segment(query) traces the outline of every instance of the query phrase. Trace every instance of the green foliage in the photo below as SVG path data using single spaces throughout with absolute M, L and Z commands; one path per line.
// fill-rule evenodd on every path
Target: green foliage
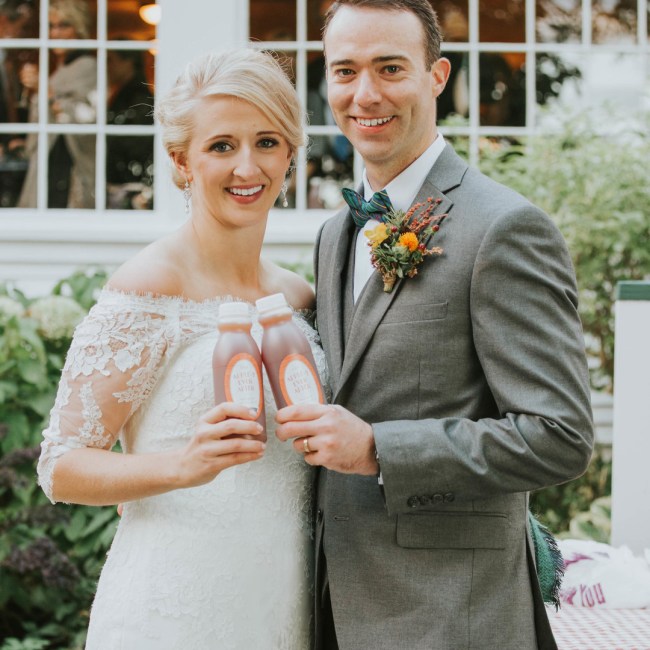
M 579 513 L 571 520 L 568 533 L 564 533 L 563 537 L 574 539 L 579 539 L 592 540 L 604 543 L 609 543 L 611 532 L 611 497 L 600 497 L 590 504 L 588 511 Z
M 481 163 L 484 172 L 521 193 L 543 209 L 554 219 L 566 240 L 575 266 L 580 296 L 580 311 L 591 361 L 591 376 L 593 388 L 613 391 L 614 325 L 613 307 L 616 285 L 620 280 L 642 280 L 650 277 L 650 185 L 648 181 L 648 153 L 650 149 L 650 113 L 641 117 L 606 115 L 607 125 L 621 124 L 619 131 L 608 135 L 599 134 L 596 122 L 601 116 L 583 114 L 565 123 L 558 134 L 530 138 L 525 145 L 506 143 L 485 150 Z
M 594 503 L 602 504 L 601 499 L 611 494 L 611 461 L 604 458 L 602 452 L 597 449 L 585 474 L 581 477 L 573 481 L 534 492 L 530 497 L 530 510 L 548 528 L 561 536 L 575 537 L 573 532 L 579 530 L 582 521 L 587 519 L 583 513 L 588 512 Z M 604 534 L 608 539 L 609 532 L 602 524 L 602 510 L 598 510 L 600 517 L 591 530 L 586 524 L 581 527 L 584 539 L 590 529 L 593 537 L 587 537 L 601 542 Z M 567 535 L 568 530 L 572 534 Z
M 74 327 L 92 304 L 95 292 L 107 277 L 98 271 L 88 275 L 79 272 L 58 284 L 52 296 L 30 301 L 16 289 L 0 287 L 0 473 L 0 637 L 3 641 L 0 650 L 39 650 L 43 648 L 81 649 L 84 643 L 89 611 L 98 576 L 115 529 L 116 513 L 114 508 L 96 508 L 50 504 L 36 483 L 36 463 L 42 431 L 46 424 Z

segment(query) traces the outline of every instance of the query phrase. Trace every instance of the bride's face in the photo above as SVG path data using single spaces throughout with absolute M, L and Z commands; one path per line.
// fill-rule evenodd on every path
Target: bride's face
M 212 96 L 203 99 L 195 110 L 196 122 L 186 158 L 186 175 L 191 184 L 193 214 L 208 214 L 223 224 L 232 227 L 244 227 L 264 222 L 279 193 L 291 160 L 290 147 L 276 126 L 255 106 L 244 100 L 228 96 Z

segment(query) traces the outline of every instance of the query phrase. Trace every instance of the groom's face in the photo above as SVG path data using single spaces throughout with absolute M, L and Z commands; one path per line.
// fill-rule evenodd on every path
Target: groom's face
M 447 59 L 440 59 L 427 69 L 424 30 L 417 16 L 409 11 L 343 6 L 334 15 L 326 31 L 324 42 L 327 65 L 328 99 L 337 124 L 364 159 L 369 180 L 375 190 L 380 189 L 407 167 L 432 143 L 436 135 L 435 114 L 435 100 L 444 88 L 449 71 Z

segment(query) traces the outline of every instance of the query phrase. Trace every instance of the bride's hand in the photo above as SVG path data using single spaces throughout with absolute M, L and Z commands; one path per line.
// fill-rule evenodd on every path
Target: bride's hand
M 173 453 L 177 462 L 177 479 L 178 487 L 194 487 L 211 481 L 222 471 L 230 467 L 259 459 L 264 454 L 265 444 L 258 438 L 263 429 L 258 423 L 251 419 L 252 415 L 247 407 L 225 402 L 206 412 L 198 421 L 195 434 L 184 448 Z

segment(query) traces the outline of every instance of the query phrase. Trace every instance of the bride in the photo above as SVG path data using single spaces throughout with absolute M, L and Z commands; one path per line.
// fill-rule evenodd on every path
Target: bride
M 295 310 L 294 320 L 309 337 L 321 374 L 327 372 L 316 334 L 300 311 L 312 307 L 313 294 L 307 282 L 260 257 L 268 213 L 280 193 L 297 148 L 303 143 L 302 116 L 294 88 L 270 55 L 244 50 L 199 58 L 189 66 L 157 110 L 177 186 L 183 190 L 192 215 L 179 230 L 147 247 L 114 274 L 85 321 L 78 327 L 66 361 L 39 462 L 39 483 L 52 501 L 104 506 L 124 503 L 122 518 L 100 579 L 91 614 L 87 645 L 88 650 L 269 649 L 304 650 L 310 646 L 311 576 L 310 508 L 311 467 L 273 435 L 275 410 L 270 390 L 265 388 L 268 438 L 265 442 L 247 409 L 228 403 L 213 405 L 211 365 L 219 304 L 233 299 L 248 303 L 258 343 L 262 333 L 252 304 L 258 297 L 282 291 Z M 123 453 L 110 451 L 119 438 Z

